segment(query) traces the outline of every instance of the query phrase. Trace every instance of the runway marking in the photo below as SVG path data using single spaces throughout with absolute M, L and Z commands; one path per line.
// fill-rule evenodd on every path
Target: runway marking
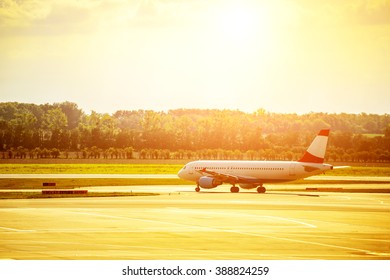
M 6 230 L 6 231 L 21 232 L 35 232 L 35 230 L 18 229 L 15 228 L 1 227 L 0 228 L 1 229 Z
M 168 247 L 147 246 L 129 245 L 112 244 L 102 243 L 95 244 L 100 246 L 105 247 L 109 250 L 109 248 L 128 249 L 130 248 L 135 249 L 162 251 L 161 253 L 153 252 L 153 259 L 156 259 L 155 256 L 157 254 L 165 256 L 168 255 L 182 256 L 184 254 L 186 257 L 190 251 L 192 257 L 193 256 L 208 256 L 213 253 L 218 254 L 224 253 L 222 259 L 237 259 L 237 256 L 241 256 L 243 254 L 240 252 L 223 251 L 211 250 L 189 249 L 176 248 Z M 31 243 L 48 244 L 55 244 L 78 245 L 86 245 L 85 243 L 77 242 L 69 242 L 47 241 L 30 241 Z M 260 256 L 264 257 L 271 256 L 276 257 L 272 254 L 250 253 L 245 253 L 246 257 L 249 256 L 253 256 L 257 258 Z M 147 252 L 143 252 L 145 256 L 149 256 L 152 254 Z M 139 259 L 140 254 L 136 252 L 135 256 Z M 122 251 L 127 255 L 129 254 L 129 251 Z M 166 252 L 178 252 L 174 254 L 168 253 L 168 254 Z M 295 257 L 290 259 L 296 259 Z
M 315 245 L 320 246 L 340 249 L 344 249 L 359 252 L 370 255 L 385 256 L 390 256 L 390 253 L 373 252 L 368 250 L 349 247 L 329 244 L 309 241 L 303 241 L 303 240 L 280 237 L 271 236 L 260 234 L 251 233 L 234 230 L 229 230 L 221 228 L 215 227 L 208 227 L 202 226 L 203 228 L 207 228 L 219 231 L 239 234 L 243 235 L 254 236 L 269 238 L 286 241 L 299 243 Z M 276 219 L 285 220 L 290 222 L 297 223 L 304 225 L 311 228 L 318 228 L 314 225 L 310 224 L 291 219 L 279 217 L 271 216 L 261 216 L 263 217 L 267 217 L 272 219 Z M 184 225 L 182 224 L 177 224 L 180 225 Z
M 242 214 L 237 212 L 229 213 L 229 217 L 235 216 L 238 217 L 247 217 L 259 219 L 260 218 L 276 219 L 278 220 L 287 221 L 291 223 L 294 223 L 302 225 L 306 227 L 313 228 L 318 228 L 315 225 L 300 221 L 296 219 L 282 217 L 276 216 L 247 214 L 247 213 Z M 211 211 L 202 211 L 202 213 L 210 214 L 215 215 L 226 216 L 226 213 L 215 212 Z M 183 213 L 183 209 L 168 207 L 167 210 L 171 210 L 171 212 L 179 213 Z M 277 228 L 294 228 L 291 226 L 274 226 Z M 213 219 L 213 217 L 204 217 L 209 219 Z M 198 213 L 200 212 L 198 209 Z M 188 211 L 191 212 L 193 211 Z
M 94 213 L 78 212 L 70 211 L 66 211 L 64 212 L 69 212 L 79 214 L 91 216 L 101 217 L 119 219 L 132 220 L 145 222 L 152 223 L 157 223 L 169 225 L 182 226 L 184 225 L 189 228 L 199 228 L 206 229 L 204 228 L 211 229 L 213 230 L 211 231 L 219 231 L 212 228 L 203 226 L 192 225 L 188 225 L 177 223 L 164 221 L 160 221 L 145 219 L 128 217 L 118 216 L 109 215 L 103 214 Z
M 194 225 L 188 225 L 177 223 L 151 220 L 135 218 L 109 215 L 93 213 L 77 212 L 70 211 L 73 213 L 84 214 L 82 215 L 98 216 L 102 217 L 120 219 L 137 220 L 146 222 L 166 224 L 179 226 L 183 226 L 195 228 L 200 228 L 207 229 L 210 231 L 217 231 L 229 233 L 233 233 L 243 235 L 259 237 L 274 239 L 297 243 L 308 244 L 319 246 L 348 250 L 362 253 L 370 255 L 383 256 L 390 256 L 390 253 L 383 253 L 370 251 L 368 250 L 349 247 L 316 242 L 311 241 L 307 241 L 283 237 L 279 237 L 261 234 L 252 233 L 235 230 L 231 230 L 215 227 L 198 226 Z M 313 225 L 301 222 L 301 224 L 305 224 L 307 226 L 313 227 Z M 299 221 L 290 220 L 290 219 L 280 218 L 286 220 L 297 222 Z M 276 217 L 270 216 L 264 216 L 274 218 Z
M 299 221 L 298 220 L 285 218 L 273 216 L 263 216 L 261 217 L 266 217 L 268 218 L 282 220 L 289 221 L 289 222 L 301 224 L 308 227 L 313 228 L 317 228 L 317 226 L 307 223 Z
M 191 252 L 191 256 L 194 256 L 195 253 L 197 257 L 206 255 L 208 257 L 213 253 L 217 254 L 222 259 L 229 259 L 236 260 L 238 256 L 242 256 L 242 252 L 223 251 L 211 250 L 189 249 L 184 249 L 180 248 L 148 246 L 126 245 L 122 245 L 102 243 L 97 243 L 96 245 L 109 248 L 114 248 L 123 249 L 127 248 L 138 249 L 144 249 L 158 251 L 172 252 L 174 251 L 178 253 L 174 254 L 161 253 L 153 252 L 153 259 L 156 259 L 156 254 L 165 256 L 169 255 L 182 256 L 182 255 L 187 256 L 187 252 Z M 277 254 L 272 254 L 252 253 L 246 252 L 244 257 L 253 256 L 257 259 L 261 256 L 267 259 L 281 257 Z M 86 245 L 85 243 L 77 242 L 68 242 L 46 241 L 29 241 L 33 243 L 48 244 L 56 244 L 79 245 Z M 318 257 L 312 256 L 310 258 L 306 257 L 288 256 L 283 256 L 283 259 L 290 259 L 294 260 L 299 259 L 306 260 L 310 259 L 317 260 L 321 257 L 323 257 L 323 254 Z M 327 255 L 328 257 L 331 256 L 336 258 L 349 257 L 351 256 L 349 255 L 334 254 L 336 255 Z M 143 256 L 149 256 L 152 254 L 147 252 L 143 252 Z M 123 251 L 128 257 L 130 251 Z M 138 253 L 133 254 L 139 259 L 140 254 Z
M 268 236 L 268 235 L 249 233 L 232 230 L 224 230 L 227 232 L 235 233 L 245 235 L 261 237 L 287 241 L 292 242 L 307 244 L 315 245 L 334 248 L 340 249 L 344 249 L 359 252 L 370 255 L 383 256 L 390 256 L 390 253 L 386 253 L 376 252 L 371 251 L 362 249 L 348 247 L 329 244 L 316 242 L 299 240 L 298 239 L 294 239 L 282 237 Z
M 370 241 L 381 242 L 390 243 L 390 240 L 373 239 L 365 238 L 351 238 L 349 239 L 355 240 L 366 241 Z

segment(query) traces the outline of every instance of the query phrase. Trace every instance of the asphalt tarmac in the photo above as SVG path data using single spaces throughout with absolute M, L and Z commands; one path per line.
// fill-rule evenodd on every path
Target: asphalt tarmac
M 272 260 L 309 260 L 313 259 L 342 260 L 365 260 L 390 259 L 390 194 L 310 192 L 278 192 L 270 190 L 265 194 L 246 191 L 234 194 L 229 192 L 229 186 L 224 186 L 208 191 L 195 192 L 193 186 L 132 186 L 131 192 L 160 192 L 157 196 L 114 197 L 108 198 L 72 198 L 0 200 L 0 259 L 46 260 L 59 259 L 95 259 L 182 260 L 196 259 L 219 260 L 263 259 Z
M 103 178 L 122 179 L 178 179 L 177 174 L 69 174 L 63 173 L 61 174 L 0 174 L 0 179 L 99 179 Z M 304 180 L 311 181 L 316 181 L 320 180 L 325 181 L 333 181 L 331 180 L 345 181 L 376 182 L 374 181 L 382 182 L 386 182 L 390 183 L 390 177 L 388 176 L 375 177 L 369 176 L 327 176 L 319 175 L 306 178 Z

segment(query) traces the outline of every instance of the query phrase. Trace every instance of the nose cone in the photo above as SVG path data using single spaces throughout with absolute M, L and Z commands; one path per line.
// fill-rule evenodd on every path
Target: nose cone
M 185 171 L 183 167 L 178 173 L 179 174 L 177 174 L 179 178 L 184 179 L 185 179 Z
M 190 180 L 190 182 L 192 178 L 191 174 L 190 169 L 186 164 L 178 173 L 179 174 L 177 174 L 179 178 L 186 180 Z

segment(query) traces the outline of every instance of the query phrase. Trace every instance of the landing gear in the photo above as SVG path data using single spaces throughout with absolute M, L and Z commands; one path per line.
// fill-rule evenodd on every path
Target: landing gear
M 234 193 L 238 193 L 239 191 L 239 187 L 234 186 L 233 185 L 230 189 L 231 192 Z
M 200 187 L 198 185 L 195 189 L 196 192 L 200 192 Z
M 266 188 L 262 186 L 260 186 L 257 188 L 257 192 L 260 193 L 265 193 L 266 192 Z

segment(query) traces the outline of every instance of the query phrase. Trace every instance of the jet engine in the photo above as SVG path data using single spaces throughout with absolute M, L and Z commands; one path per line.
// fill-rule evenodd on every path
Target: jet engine
M 205 176 L 201 177 L 200 177 L 198 182 L 199 186 L 203 188 L 208 189 L 214 188 L 222 184 L 222 182 L 218 180 L 211 177 Z

